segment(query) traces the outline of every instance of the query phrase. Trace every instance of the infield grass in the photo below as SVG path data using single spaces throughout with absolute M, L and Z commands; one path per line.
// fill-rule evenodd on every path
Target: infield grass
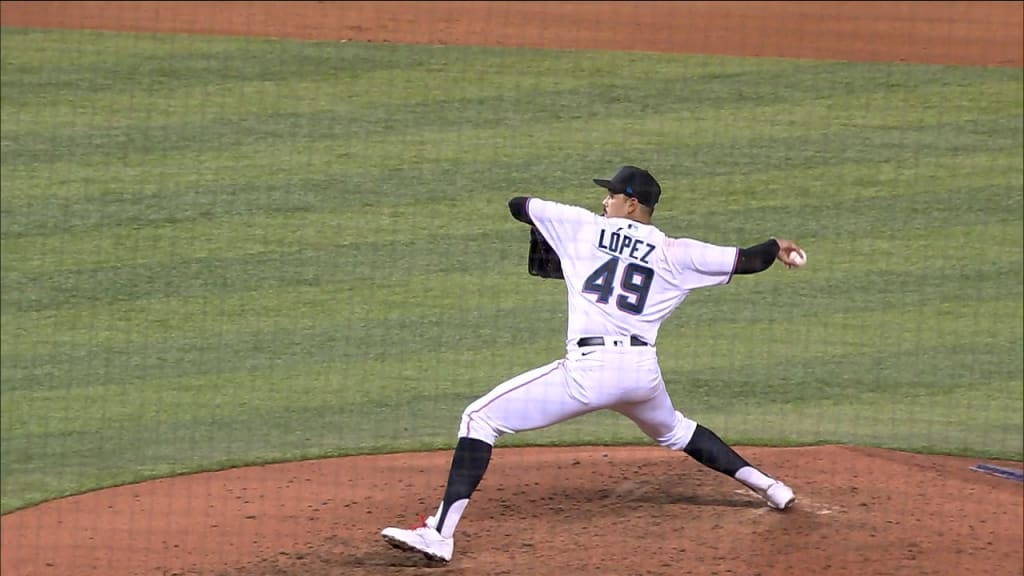
M 665 189 L 655 220 L 668 234 L 748 246 L 772 234 L 797 239 L 810 254 L 807 268 L 737 278 L 726 288 L 694 293 L 664 326 L 658 341 L 662 367 L 677 407 L 733 442 L 783 444 L 856 443 L 911 450 L 1021 459 L 1024 449 L 1023 203 L 1024 188 L 1024 81 L 1021 70 L 592 52 L 326 43 L 2 29 L 2 129 L 2 388 L 2 512 L 79 491 L 164 475 L 250 463 L 345 454 L 451 447 L 463 407 L 502 380 L 561 356 L 565 329 L 564 285 L 526 275 L 527 230 L 509 217 L 505 202 L 513 195 L 530 194 L 599 209 L 600 191 L 589 182 L 629 162 L 650 168 Z M 505 438 L 500 444 L 648 443 L 629 421 L 615 414 L 595 414 L 552 428 Z

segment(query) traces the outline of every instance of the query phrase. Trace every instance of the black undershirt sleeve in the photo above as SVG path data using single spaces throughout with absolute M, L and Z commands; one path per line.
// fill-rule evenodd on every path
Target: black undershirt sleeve
M 515 197 L 509 200 L 508 204 L 511 215 L 517 220 L 526 224 L 533 224 L 527 210 L 527 206 L 529 197 Z
M 739 275 L 752 274 L 760 272 L 770 267 L 778 256 L 779 246 L 776 240 L 772 239 L 768 241 L 748 248 L 740 248 L 735 267 L 734 274 Z

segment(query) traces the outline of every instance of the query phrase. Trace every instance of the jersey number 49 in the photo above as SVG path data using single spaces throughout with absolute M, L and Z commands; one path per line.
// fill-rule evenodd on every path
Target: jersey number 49
M 615 306 L 626 313 L 637 315 L 642 315 L 654 277 L 653 269 L 634 263 L 629 263 L 624 266 L 618 288 L 622 293 L 615 298 Z M 582 292 L 597 295 L 596 303 L 604 304 L 609 303 L 615 291 L 615 280 L 619 265 L 619 259 L 614 257 L 606 261 L 589 275 L 584 282 Z

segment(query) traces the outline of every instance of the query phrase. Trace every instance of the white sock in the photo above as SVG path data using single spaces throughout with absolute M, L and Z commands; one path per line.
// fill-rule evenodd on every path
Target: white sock
M 756 490 L 765 491 L 776 481 L 751 466 L 746 466 L 738 470 L 735 475 L 735 479 L 747 486 Z
M 433 526 L 444 538 L 452 538 L 456 527 L 469 501 L 468 499 L 463 499 L 455 502 L 451 505 L 445 518 L 443 526 Z M 443 501 L 433 519 L 434 525 L 440 518 L 443 507 Z
M 426 521 L 427 525 L 432 528 L 437 529 L 437 523 L 443 509 L 443 501 L 439 506 L 437 510 L 434 515 L 429 516 Z

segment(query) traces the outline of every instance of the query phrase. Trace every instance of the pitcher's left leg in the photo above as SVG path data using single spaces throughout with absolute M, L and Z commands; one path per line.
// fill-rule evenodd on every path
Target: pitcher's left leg
M 572 398 L 568 393 L 565 360 L 560 360 L 507 380 L 467 407 L 462 416 L 459 431 L 459 439 L 453 455 L 444 495 L 436 513 L 424 522 L 424 526 L 411 530 L 387 528 L 381 534 L 391 544 L 404 549 L 417 551 L 434 560 L 446 562 L 452 557 L 455 530 L 473 494 L 484 476 L 490 461 L 493 444 L 501 435 L 546 427 L 592 411 L 594 407 Z
M 467 407 L 460 423 L 459 440 L 453 459 L 444 496 L 435 516 L 437 530 L 446 537 L 452 536 L 470 498 L 484 475 L 489 462 L 493 444 L 502 435 L 548 427 L 592 411 L 596 408 L 581 402 L 567 393 L 569 376 L 566 370 L 566 360 L 560 360 L 525 373 L 502 384 Z

